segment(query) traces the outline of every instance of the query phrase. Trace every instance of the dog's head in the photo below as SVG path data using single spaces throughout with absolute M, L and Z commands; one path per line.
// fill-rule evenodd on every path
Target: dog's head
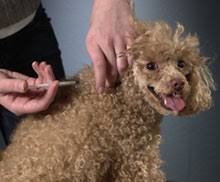
M 200 55 L 199 44 L 198 37 L 190 35 L 183 36 L 184 27 L 178 23 L 175 31 L 165 23 L 163 22 L 158 22 L 156 23 L 145 23 L 147 24 L 139 23 L 137 25 L 137 30 L 138 36 L 131 47 L 130 52 L 133 56 L 135 61 L 133 66 L 133 70 L 135 81 L 141 91 L 144 95 L 144 99 L 155 109 L 161 114 L 190 115 L 206 109 L 210 107 L 212 101 L 211 92 L 214 87 L 213 80 L 207 66 L 206 60 L 207 59 Z

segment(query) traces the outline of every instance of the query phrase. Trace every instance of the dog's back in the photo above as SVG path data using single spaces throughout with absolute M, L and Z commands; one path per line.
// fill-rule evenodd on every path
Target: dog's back
M 150 169 L 160 165 L 158 146 L 160 138 L 159 133 L 159 129 L 160 115 L 155 117 L 156 113 L 149 106 L 143 107 L 142 114 L 140 108 L 127 105 L 119 86 L 119 88 L 116 93 L 106 93 L 102 95 L 97 94 L 94 87 L 94 80 L 91 68 L 87 67 L 73 79 L 77 79 L 79 83 L 76 87 L 67 87 L 62 89 L 57 99 L 47 111 L 33 116 L 29 116 L 22 121 L 16 130 L 12 139 L 12 143 L 6 150 L 3 156 L 3 160 L 0 164 L 1 172 L 1 182 L 10 181 L 60 181 L 64 180 L 69 181 L 103 181 L 117 179 L 121 181 L 124 178 L 132 178 L 130 170 L 134 170 L 135 175 L 144 164 Z M 159 172 L 154 176 L 161 176 L 157 179 L 163 179 L 163 175 Z M 132 162 L 135 168 L 126 169 Z M 149 174 L 147 172 L 145 178 L 151 179 Z M 156 166 L 150 166 L 152 162 Z M 144 177 L 140 175 L 140 180 Z M 122 173 L 125 173 L 122 177 Z

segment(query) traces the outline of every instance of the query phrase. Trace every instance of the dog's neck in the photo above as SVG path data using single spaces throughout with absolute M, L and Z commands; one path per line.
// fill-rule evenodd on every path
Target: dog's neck
M 144 113 L 149 114 L 149 112 L 155 115 L 158 115 L 158 118 L 162 118 L 162 115 L 160 114 L 153 108 L 144 100 L 144 96 L 142 92 L 140 90 L 135 82 L 134 75 L 132 67 L 130 67 L 124 74 L 122 78 L 121 79 L 121 84 L 116 89 L 117 94 L 121 94 L 120 98 L 122 98 L 124 103 L 130 108 L 138 110 L 139 109 L 141 113 Z
M 137 105 L 144 104 L 144 97 L 140 90 L 135 82 L 134 74 L 133 71 L 132 67 L 129 67 L 125 73 L 124 73 L 122 78 L 121 79 L 121 84 L 119 88 L 119 90 L 123 95 L 123 99 L 124 97 L 126 102 L 127 100 L 127 104 L 132 106 Z M 145 102 L 145 104 L 149 105 L 149 104 Z

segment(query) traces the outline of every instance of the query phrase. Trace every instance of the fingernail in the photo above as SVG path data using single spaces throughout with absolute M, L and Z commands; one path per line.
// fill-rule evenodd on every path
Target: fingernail
M 27 91 L 28 87 L 28 85 L 26 81 L 23 81 L 20 85 L 21 91 Z
M 98 93 L 101 94 L 104 92 L 104 88 L 103 87 L 99 87 L 98 89 Z
M 35 60 L 32 64 L 32 66 L 35 66 L 37 63 Z
M 111 84 L 108 82 L 106 82 L 106 88 L 110 88 L 112 84 Z

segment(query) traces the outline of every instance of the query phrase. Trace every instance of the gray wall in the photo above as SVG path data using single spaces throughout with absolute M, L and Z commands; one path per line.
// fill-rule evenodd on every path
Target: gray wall
M 163 120 L 162 125 L 163 142 L 161 148 L 161 152 L 162 158 L 165 162 L 163 168 L 167 174 L 168 178 L 180 182 L 218 182 L 220 178 L 220 148 L 218 139 L 220 138 L 220 94 L 218 90 L 215 94 L 215 104 L 212 109 L 195 117 L 187 118 L 181 118 L 167 117 Z M 220 46 L 220 25 L 219 21 L 220 17 L 219 5 L 218 1 L 176 0 L 135 0 L 137 17 L 141 19 L 152 20 L 164 20 L 173 25 L 177 22 L 184 24 L 187 32 L 196 32 L 201 40 L 202 48 L 202 52 L 214 60 L 211 66 L 215 76 L 216 81 L 220 84 L 220 64 L 219 60 Z M 71 75 L 77 72 L 85 63 L 90 63 L 85 46 L 85 38 L 88 27 L 89 17 L 91 10 L 92 0 L 67 0 L 63 1 L 57 0 L 42 0 L 48 14 L 52 19 L 52 23 L 54 27 L 61 50 L 65 68 L 67 75 Z
M 90 63 L 89 57 L 86 50 L 85 43 L 85 38 L 89 25 L 89 20 L 92 4 L 92 0 L 67 0 L 63 1 L 57 0 L 43 0 L 44 7 L 45 7 L 48 14 L 52 19 L 52 23 L 54 27 L 60 47 L 62 51 L 62 56 L 64 63 L 65 70 L 67 75 L 72 75 L 85 65 Z
M 161 148 L 161 153 L 162 157 L 165 162 L 163 168 L 167 174 L 168 178 L 180 182 L 217 182 L 220 178 L 220 148 L 218 140 L 220 136 L 220 124 L 217 113 L 220 119 L 219 113 L 220 95 L 218 90 L 215 94 L 215 106 L 211 110 L 196 117 L 188 118 L 182 118 L 166 117 L 162 124 L 163 142 Z M 135 3 L 137 17 L 141 19 L 150 20 L 164 20 L 174 25 L 178 22 L 184 24 L 187 32 L 197 33 L 201 40 L 203 54 L 216 59 L 211 65 L 215 76 L 216 80 L 220 81 L 220 73 L 216 71 L 220 68 L 220 64 L 217 57 L 220 52 L 220 37 L 217 32 L 220 32 L 219 18 L 220 13 L 218 11 L 219 4 L 215 1 L 211 1 L 181 0 L 136 0 Z M 69 0 L 62 1 L 58 0 L 44 0 L 43 2 L 47 10 L 48 14 L 52 17 L 52 21 L 62 52 L 66 73 L 71 75 L 80 69 L 86 63 L 90 63 L 84 43 L 86 34 L 88 27 L 89 17 L 91 10 L 92 0 L 73 1 Z
M 216 182 L 220 181 L 220 147 L 219 143 L 220 135 L 220 93 L 219 90 L 215 93 L 215 105 L 210 111 L 203 113 L 196 117 L 190 118 L 180 118 L 166 117 L 162 123 L 163 141 L 161 148 L 161 153 L 162 157 L 165 161 L 163 168 L 166 172 L 169 178 L 181 182 Z M 219 63 L 220 43 L 220 25 L 219 21 L 220 15 L 220 4 L 218 1 L 174 0 L 145 0 L 136 0 L 136 10 L 138 18 L 154 20 L 162 19 L 167 21 L 174 25 L 176 22 L 180 22 L 185 25 L 186 30 L 193 33 L 196 32 L 201 41 L 202 53 L 212 58 L 211 67 L 219 86 L 220 78 L 220 61 Z

